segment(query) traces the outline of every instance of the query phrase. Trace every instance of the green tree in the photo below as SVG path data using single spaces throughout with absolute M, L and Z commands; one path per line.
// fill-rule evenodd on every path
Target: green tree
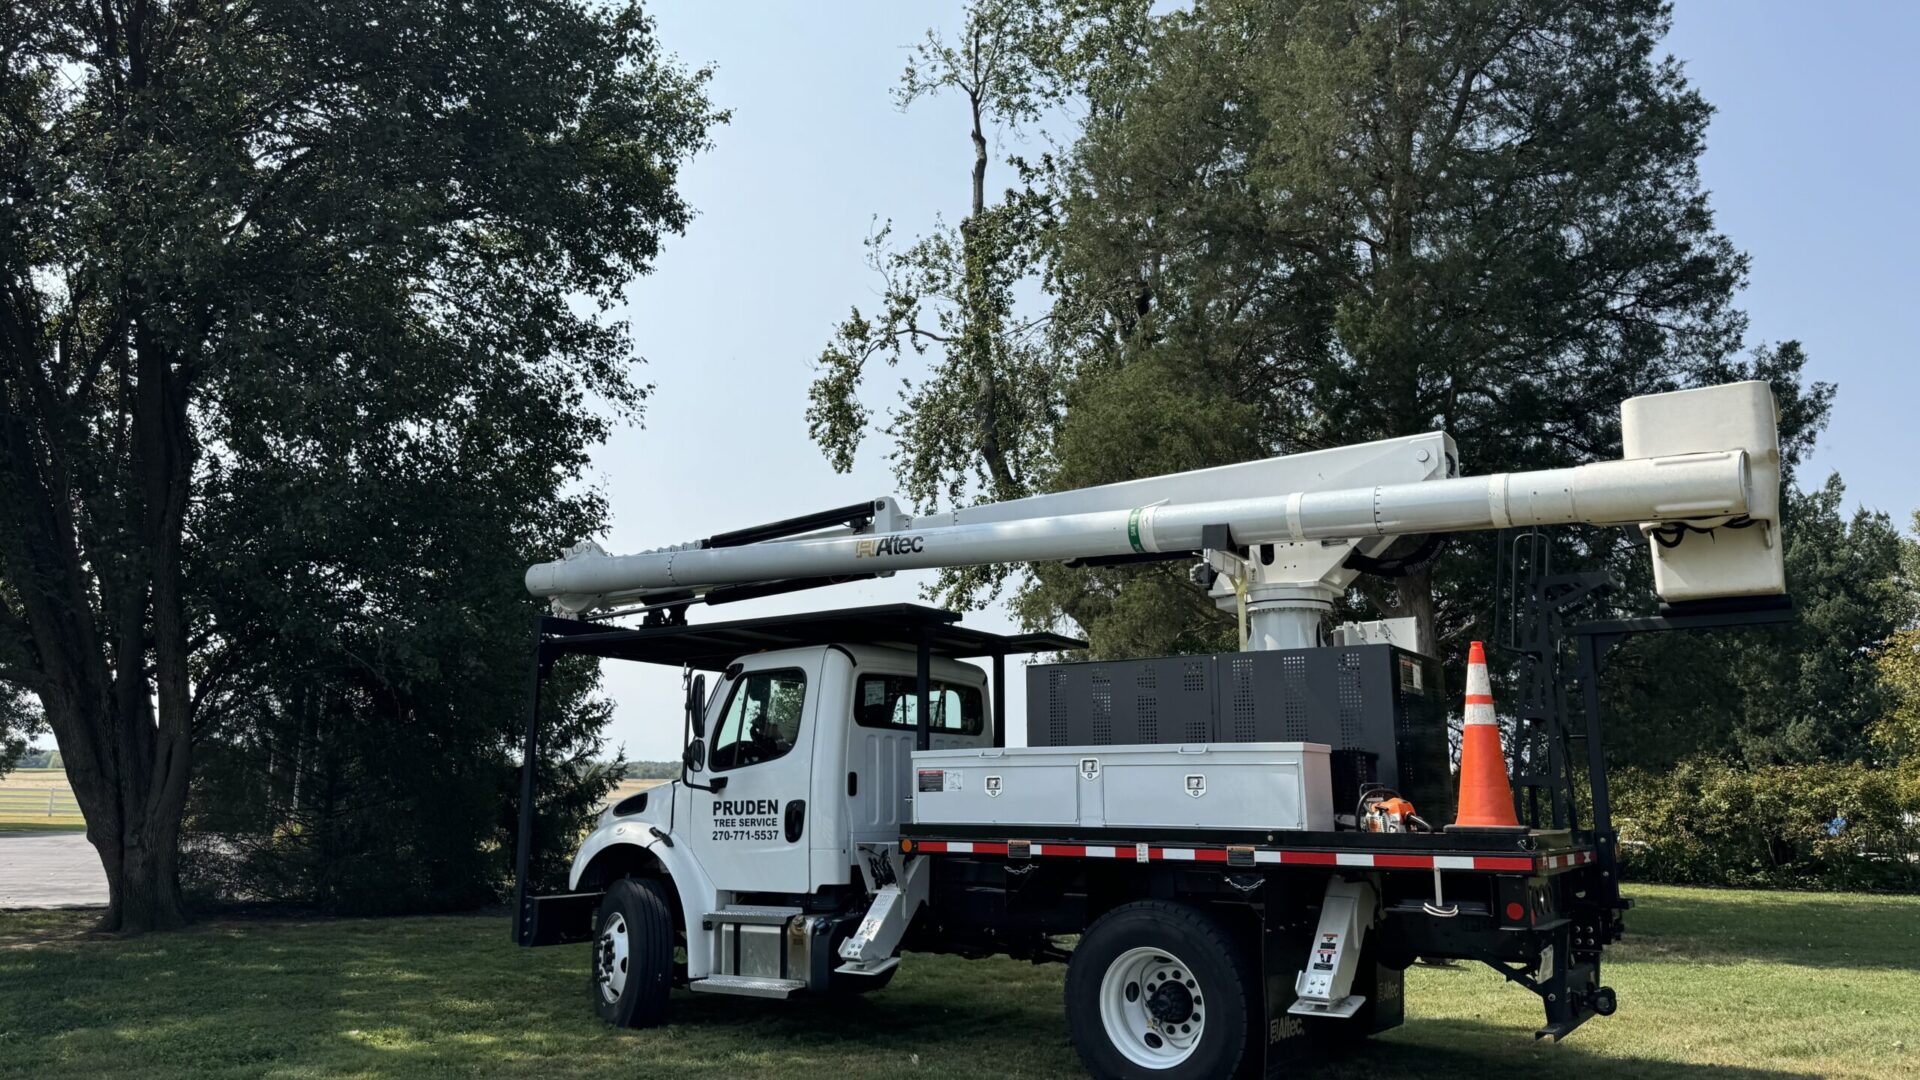
M 982 496 L 998 500 L 1028 495 L 1043 461 L 1048 434 L 1058 422 L 1056 368 L 1046 351 L 1046 315 L 1019 317 L 1015 292 L 1037 274 L 1051 201 L 1039 183 L 1046 168 L 1015 156 L 1006 161 L 1022 184 L 993 199 L 988 182 L 994 142 L 1021 136 L 1104 72 L 1146 24 L 1145 0 L 1080 0 L 1034 3 L 1017 0 L 972 0 L 954 41 L 931 30 L 913 50 L 893 98 L 903 111 L 927 98 L 956 94 L 966 105 L 971 164 L 968 210 L 956 228 L 940 223 L 904 247 L 892 246 L 890 223 L 869 239 L 870 264 L 885 283 L 878 311 L 869 316 L 856 307 L 837 328 L 819 360 L 820 374 L 809 393 L 808 428 L 836 468 L 846 472 L 875 417 L 858 396 L 863 380 L 876 359 L 895 367 L 908 358 L 932 355 L 923 378 L 905 381 L 900 408 L 879 425 L 895 441 L 894 466 L 905 497 L 924 511 Z
M 226 484 L 274 478 L 276 462 L 327 468 L 298 438 L 355 409 L 364 370 L 392 408 L 365 454 L 439 468 L 434 450 L 463 438 L 530 450 L 516 459 L 553 466 L 552 490 L 564 489 L 604 422 L 579 415 L 590 393 L 620 409 L 638 408 L 624 327 L 597 314 L 690 215 L 675 191 L 677 169 L 714 122 L 703 81 L 660 56 L 649 22 L 630 4 L 397 1 L 376 9 L 166 0 L 21 0 L 0 10 L 0 551 L 0 678 L 38 694 L 109 877 L 109 927 L 134 932 L 181 922 L 176 843 L 198 736 L 219 721 L 234 627 L 211 593 L 247 536 L 212 538 L 200 525 L 224 522 Z M 358 562 L 335 563 L 335 593 L 357 589 Z M 417 602 L 385 612 L 368 600 L 373 616 L 446 612 Z M 290 498 L 280 512 L 324 518 L 312 501 Z M 423 539 L 412 550 L 433 587 L 432 546 Z M 447 649 L 447 637 L 408 639 Z
M 1907 606 L 1909 620 L 1896 632 L 1889 636 L 1875 657 L 1875 665 L 1888 699 L 1885 711 L 1870 730 L 1870 739 L 1885 761 L 1900 766 L 1911 798 L 1920 799 L 1920 628 L 1913 625 L 1914 616 L 1920 615 L 1920 512 L 1912 518 L 1913 536 L 1902 538 L 1897 587 Z
M 1678 634 L 1638 639 L 1622 647 L 1608 677 L 1608 740 L 1614 761 L 1662 770 L 1687 757 L 1704 755 L 1753 767 L 1776 764 L 1871 761 L 1875 756 L 1871 735 L 1882 718 L 1898 714 L 1882 646 L 1914 619 L 1914 598 L 1899 579 L 1902 537 L 1887 515 L 1862 509 L 1844 512 L 1844 485 L 1835 474 L 1820 489 L 1788 492 L 1783 517 L 1788 588 L 1796 607 L 1796 619 L 1782 627 L 1702 635 Z
M 1143 465 L 1191 467 L 1269 453 L 1302 451 L 1439 428 L 1453 435 L 1473 472 L 1549 467 L 1618 455 L 1617 402 L 1631 395 L 1747 376 L 1769 359 L 1736 360 L 1744 319 L 1731 303 L 1747 262 L 1716 229 L 1695 169 L 1711 110 L 1657 47 L 1668 21 L 1662 2 L 1299 3 L 1288 0 L 1220 0 L 1162 18 L 1143 77 L 1089 127 L 1074 153 L 1055 270 L 1065 292 L 1101 298 L 1101 318 L 1083 327 L 1054 481 L 1063 485 L 1111 480 Z M 1489 545 L 1467 542 L 1438 562 L 1369 593 L 1377 607 L 1457 635 L 1484 596 Z M 1175 575 L 1115 577 L 1101 606 L 1164 608 L 1117 599 L 1131 588 L 1181 588 Z M 1035 614 L 1073 609 L 1045 579 Z M 1144 410 L 1171 397 L 1185 416 L 1155 423 Z M 1827 389 L 1807 392 L 1821 416 Z
M 0 683 L 0 777 L 20 765 L 28 754 L 31 739 L 44 729 L 38 710 L 28 696 Z
M 1632 395 L 1756 375 L 1771 378 L 1783 394 L 1789 438 L 1805 444 L 1824 419 L 1832 388 L 1800 385 L 1798 346 L 1738 357 L 1745 320 L 1733 303 L 1748 262 L 1717 230 L 1696 170 L 1711 110 L 1658 47 L 1669 17 L 1660 0 L 1478 0 L 1462 4 L 1214 0 L 1156 16 L 1080 86 L 1088 100 L 1080 135 L 1053 171 L 1040 257 L 1055 302 L 1045 329 L 1051 352 L 1034 379 L 1059 405 L 1023 427 L 1026 488 L 1058 489 L 1431 430 L 1449 430 L 1473 472 L 1565 465 L 1618 454 L 1617 402 Z M 1017 604 L 1029 622 L 1072 619 L 1102 652 L 1218 647 L 1229 629 L 1177 566 L 1067 574 L 1040 567 Z M 1390 584 L 1369 583 L 1361 602 L 1386 614 L 1411 615 L 1453 639 L 1484 606 L 1491 541 L 1458 541 L 1442 559 Z M 901 456 L 915 459 L 945 432 L 921 422 L 895 426 Z M 1610 533 L 1582 541 L 1576 554 L 1589 561 L 1619 557 L 1627 543 Z M 961 407 L 963 396 L 930 381 L 919 414 Z M 982 463 L 949 456 L 933 459 L 948 482 Z

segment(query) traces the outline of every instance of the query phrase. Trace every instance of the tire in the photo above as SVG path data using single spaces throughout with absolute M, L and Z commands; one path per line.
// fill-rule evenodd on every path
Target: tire
M 1260 984 L 1247 945 L 1212 916 L 1193 906 L 1161 901 L 1139 901 L 1113 909 L 1090 926 L 1073 953 L 1066 979 L 1066 1007 L 1072 1039 L 1086 1069 L 1098 1078 L 1182 1080 L 1236 1076 L 1255 1047 L 1250 1035 L 1259 1027 L 1253 1016 Z
M 674 966 L 675 924 L 665 889 L 658 882 L 624 877 L 609 886 L 596 918 L 590 969 L 590 991 L 597 1016 L 616 1027 L 639 1028 L 657 1025 L 666 1019 Z

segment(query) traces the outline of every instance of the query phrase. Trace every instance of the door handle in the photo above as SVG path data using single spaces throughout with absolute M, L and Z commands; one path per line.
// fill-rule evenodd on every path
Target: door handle
M 788 843 L 798 842 L 802 835 L 804 827 L 805 809 L 805 800 L 791 800 L 785 808 L 785 837 Z

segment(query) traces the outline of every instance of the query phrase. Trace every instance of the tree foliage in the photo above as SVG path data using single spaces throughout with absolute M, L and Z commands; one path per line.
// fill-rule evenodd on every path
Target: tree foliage
M 0 620 L 0 678 L 38 694 L 109 876 L 112 927 L 135 931 L 180 922 L 176 840 L 197 745 L 217 738 L 229 750 L 316 722 L 355 746 L 347 761 L 463 770 L 474 791 L 497 791 L 519 695 L 493 696 L 513 666 L 497 636 L 525 632 L 504 564 L 593 528 L 598 502 L 561 497 L 606 425 L 583 407 L 590 398 L 630 412 L 640 406 L 624 327 L 599 315 L 691 213 L 674 190 L 678 168 L 716 120 L 703 81 L 663 58 L 639 9 L 566 0 L 401 0 L 374 8 L 165 0 L 23 0 L 0 9 Z M 469 801 L 402 816 L 389 803 L 386 829 L 474 808 Z M 340 744 L 301 736 L 270 752 L 324 753 Z
M 1439 429 L 1451 433 L 1474 472 L 1564 465 L 1618 455 L 1618 401 L 1636 394 L 1743 377 L 1754 367 L 1735 358 L 1745 320 L 1731 302 L 1747 261 L 1716 229 L 1695 168 L 1711 109 L 1657 50 L 1667 14 L 1659 2 L 1298 3 L 1285 0 L 1220 0 L 1161 18 L 1141 78 L 1087 128 L 1073 155 L 1060 211 L 1055 280 L 1097 315 L 1071 337 L 1075 364 L 1053 481 L 1063 487 L 1120 478 L 1145 468 L 1201 466 Z M 1388 614 L 1417 616 L 1449 638 L 1462 630 L 1472 605 L 1461 588 L 1484 592 L 1484 551 L 1467 548 L 1368 597 Z M 1153 423 L 1131 386 L 1178 387 L 1181 418 Z M 1107 591 L 1182 587 L 1174 575 L 1114 575 Z M 1030 611 L 1076 614 L 1045 582 Z
M 1898 577 L 1902 538 L 1885 513 L 1843 511 L 1844 487 L 1837 475 L 1813 491 L 1788 490 L 1783 521 L 1788 587 L 1796 608 L 1794 621 L 1782 627 L 1705 635 L 1679 634 L 1646 637 L 1623 646 L 1608 674 L 1608 741 L 1615 760 L 1659 769 L 1702 753 L 1749 766 L 1827 761 L 1870 762 L 1876 757 L 1868 734 L 1895 703 L 1874 662 L 1882 644 L 1912 621 L 1916 597 Z
M 0 777 L 22 764 L 24 759 L 28 757 L 31 740 L 45 728 L 35 704 L 29 696 L 0 683 Z
M 1035 230 L 1008 272 L 1039 274 L 1050 303 L 1022 379 L 1035 404 L 1000 449 L 1020 464 L 1018 492 L 1065 489 L 1439 429 L 1452 434 L 1471 473 L 1567 466 L 1620 455 L 1619 402 L 1630 396 L 1747 378 L 1767 380 L 1777 396 L 1788 487 L 1829 418 L 1835 388 L 1805 376 L 1806 355 L 1796 341 L 1742 351 L 1746 320 L 1736 303 L 1749 261 L 1717 228 L 1697 167 L 1712 109 L 1660 47 L 1670 16 L 1662 0 L 1471 0 L 1465 4 L 1206 0 L 1135 20 L 1109 19 L 1070 66 L 1042 48 L 1024 55 L 1053 72 L 1057 97 L 1082 103 L 1068 145 L 1024 170 L 1020 206 Z M 1663 763 L 1705 748 L 1756 762 L 1858 757 L 1883 692 L 1863 651 L 1898 626 L 1906 602 L 1889 584 L 1890 529 L 1883 518 L 1842 516 L 1838 483 L 1788 498 L 1788 579 L 1804 616 L 1787 646 L 1768 636 L 1636 644 L 1620 662 L 1621 755 Z M 1092 569 L 1035 566 L 1013 603 L 1029 625 L 1075 624 L 1105 656 L 1232 648 L 1234 628 L 1177 565 Z M 1393 582 L 1365 578 L 1345 602 L 1350 616 L 1411 615 L 1430 625 L 1443 652 L 1489 632 L 1498 537 L 1456 537 L 1431 564 Z M 996 490 L 979 444 L 951 439 L 975 396 L 934 369 L 889 429 L 914 498 Z M 1553 541 L 1559 568 L 1609 568 L 1627 585 L 1606 602 L 1615 613 L 1642 613 L 1651 575 L 1642 539 L 1626 530 L 1566 530 Z M 844 469 L 857 413 L 817 436 Z M 891 343 L 900 320 L 855 321 L 851 341 Z M 951 600 L 977 600 L 976 580 L 947 578 Z M 909 317 L 928 289 L 889 289 Z M 857 350 L 829 351 L 823 390 Z M 1068 26 L 1088 9 L 1055 9 Z
M 885 284 L 878 310 L 869 316 L 855 307 L 823 351 L 807 414 L 811 432 L 836 468 L 846 471 L 875 417 L 858 395 L 869 368 L 876 359 L 894 367 L 909 357 L 930 357 L 926 374 L 901 392 L 901 407 L 880 426 L 895 441 L 894 466 L 907 498 L 927 511 L 982 496 L 1004 500 L 1028 494 L 1045 460 L 1048 434 L 1058 422 L 1056 369 L 1046 347 L 1045 316 L 1016 315 L 1016 289 L 1038 272 L 1051 204 L 1039 182 L 1046 167 L 1014 155 L 1007 161 L 1021 185 L 994 199 L 987 185 L 994 141 L 1021 136 L 1064 102 L 1144 27 L 1148 5 L 1138 0 L 1075 0 L 1067 3 L 977 0 L 967 6 L 963 28 L 953 41 L 932 30 L 914 47 L 894 95 L 901 110 L 927 99 L 956 94 L 965 105 L 972 162 L 967 212 L 956 227 L 937 221 L 928 233 L 895 248 L 889 223 L 869 238 L 870 264 Z
M 1894 773 L 1857 764 L 1819 763 L 1741 767 L 1709 758 L 1694 758 L 1662 770 L 1632 768 L 1616 771 L 1611 781 L 1627 873 L 1633 880 L 1740 887 L 1920 891 L 1920 801 L 1901 789 Z
M 1906 781 L 1908 796 L 1920 803 L 1920 628 L 1913 623 L 1920 617 L 1920 512 L 1911 520 L 1915 535 L 1901 540 L 1899 585 L 1909 604 L 1907 623 L 1887 638 L 1875 657 L 1876 669 L 1889 700 L 1887 708 L 1868 733 L 1882 761 L 1899 766 Z

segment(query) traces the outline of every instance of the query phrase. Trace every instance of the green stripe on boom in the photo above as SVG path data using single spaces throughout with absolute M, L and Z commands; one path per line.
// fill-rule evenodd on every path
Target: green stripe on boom
M 1127 529 L 1129 543 L 1135 553 L 1145 553 L 1146 550 L 1141 541 L 1140 534 L 1140 520 L 1143 508 L 1135 508 L 1130 512 Z

